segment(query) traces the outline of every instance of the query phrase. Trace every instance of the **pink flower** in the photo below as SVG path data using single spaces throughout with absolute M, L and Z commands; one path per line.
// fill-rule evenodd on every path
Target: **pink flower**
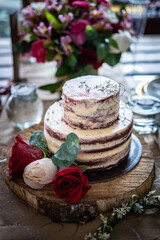
M 108 0 L 97 0 L 97 3 L 102 5 L 108 8 L 112 5 L 111 4 Z
M 90 25 L 89 21 L 80 19 L 78 20 L 77 20 L 71 23 L 70 27 L 70 31 L 68 31 L 68 33 L 70 36 L 72 40 L 75 44 L 75 45 L 79 46 L 83 44 L 84 44 L 85 40 L 86 42 L 85 34 L 85 30 L 87 25 Z
M 63 46 L 68 45 L 71 41 L 71 40 L 70 36 L 66 35 L 68 36 L 60 37 L 61 45 Z
M 47 50 L 44 46 L 44 42 L 46 41 L 42 40 L 37 40 L 39 41 L 35 41 L 32 45 L 30 52 L 31 56 L 36 58 L 37 62 L 41 63 L 46 61 L 46 52 Z
M 70 36 L 68 35 L 66 36 L 60 37 L 61 44 L 63 48 L 65 56 L 66 55 L 70 55 L 72 52 L 72 48 L 70 44 L 69 44 L 72 40 Z
M 73 7 L 77 6 L 78 7 L 82 9 L 83 10 L 85 10 L 93 6 L 89 3 L 84 1 L 73 1 L 71 5 Z
M 67 22 L 68 23 L 73 20 L 73 15 L 70 11 L 69 13 L 63 15 L 61 14 L 58 16 L 59 20 L 63 23 Z

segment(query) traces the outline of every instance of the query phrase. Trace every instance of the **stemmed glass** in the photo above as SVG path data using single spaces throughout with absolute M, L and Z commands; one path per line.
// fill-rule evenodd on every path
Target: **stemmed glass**
M 151 0 L 129 0 L 129 7 L 128 11 L 130 14 L 131 18 L 132 28 L 134 32 L 134 36 L 132 42 L 131 48 L 133 56 L 133 68 L 131 72 L 129 72 L 129 75 L 134 75 L 138 73 L 135 69 L 136 57 L 136 52 L 139 39 L 144 33 L 147 19 L 147 12 L 150 1 Z

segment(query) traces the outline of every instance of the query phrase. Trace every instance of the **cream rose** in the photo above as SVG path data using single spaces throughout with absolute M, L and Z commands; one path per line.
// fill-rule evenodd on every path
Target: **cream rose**
M 125 31 L 119 31 L 119 33 L 113 34 L 112 38 L 118 43 L 119 49 L 117 49 L 111 46 L 109 48 L 109 52 L 112 53 L 116 53 L 125 52 L 129 47 L 131 43 L 131 36 L 129 32 Z
M 52 181 L 55 177 L 57 172 L 57 168 L 53 163 L 51 159 L 47 158 L 42 158 L 44 159 L 37 160 L 33 162 L 26 166 L 24 170 L 23 177 L 25 183 L 32 188 L 36 189 L 40 189 L 44 187 L 44 185 L 45 185 L 52 182 Z

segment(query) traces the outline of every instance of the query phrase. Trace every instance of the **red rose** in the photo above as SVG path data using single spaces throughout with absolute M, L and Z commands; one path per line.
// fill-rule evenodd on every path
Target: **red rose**
M 95 70 L 97 70 L 104 62 L 104 60 L 100 61 L 98 61 L 97 54 L 98 53 L 94 50 L 89 49 L 85 48 L 83 48 L 82 51 L 81 55 L 79 57 L 80 61 L 85 65 L 92 65 Z
M 21 137 L 19 135 L 15 138 L 15 142 L 12 148 L 12 154 L 10 158 L 9 159 L 9 167 L 10 181 L 15 173 L 22 173 L 25 167 L 32 162 L 39 159 L 43 158 L 44 156 L 43 152 L 39 149 L 30 145 L 29 145 L 23 141 Z
M 56 194 L 56 197 L 63 198 L 65 198 L 68 202 L 72 204 L 76 204 L 87 192 L 87 191 L 92 187 L 88 185 L 88 180 L 86 176 L 83 173 L 80 167 L 76 166 L 72 166 L 70 167 L 59 171 L 56 176 L 53 180 L 52 183 L 52 187 Z
M 78 19 L 80 20 L 73 21 L 70 26 L 70 31 L 67 32 L 70 36 L 75 45 L 79 46 L 83 44 L 86 40 L 85 33 L 86 26 L 90 24 L 88 20 Z
M 84 1 L 75 1 L 73 2 L 72 2 L 71 6 L 74 7 L 76 6 L 82 9 L 83 10 L 85 10 L 93 6 L 89 3 Z
M 41 63 L 46 61 L 46 54 L 47 50 L 44 46 L 44 40 L 41 40 L 33 42 L 30 52 L 31 56 L 36 58 L 37 62 Z
M 111 24 L 113 33 L 118 33 L 120 29 L 121 31 L 122 29 L 122 28 L 119 24 L 115 23 L 116 24 Z

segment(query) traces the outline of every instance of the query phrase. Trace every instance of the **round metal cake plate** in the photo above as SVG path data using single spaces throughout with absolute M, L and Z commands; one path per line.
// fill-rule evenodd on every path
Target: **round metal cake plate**
M 141 158 L 142 152 L 142 146 L 138 138 L 133 134 L 132 133 L 132 137 L 130 151 L 128 156 L 125 160 L 121 162 L 117 165 L 116 166 L 109 169 L 103 171 L 87 172 L 86 174 L 88 178 L 89 183 L 94 183 L 105 182 L 116 178 L 121 176 L 125 174 L 135 167 L 137 165 Z

